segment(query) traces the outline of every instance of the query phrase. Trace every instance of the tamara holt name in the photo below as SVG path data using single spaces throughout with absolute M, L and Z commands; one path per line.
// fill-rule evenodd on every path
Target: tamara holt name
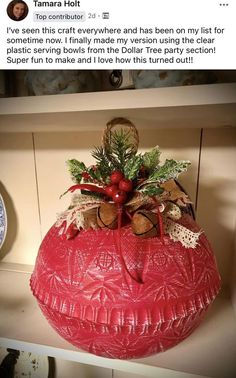
M 38 7 L 60 7 L 64 6 L 73 7 L 80 7 L 80 1 L 76 0 L 71 1 L 69 0 L 64 0 L 64 2 L 58 1 L 47 1 L 33 0 L 35 6 Z

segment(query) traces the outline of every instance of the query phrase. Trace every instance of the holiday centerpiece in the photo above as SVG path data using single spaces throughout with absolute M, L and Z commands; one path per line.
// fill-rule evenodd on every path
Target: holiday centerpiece
M 31 288 L 42 311 L 50 323 L 59 334 L 74 345 L 95 354 L 112 358 L 137 358 L 166 350 L 186 338 L 198 325 L 220 289 L 220 279 L 213 253 L 204 233 L 195 222 L 190 199 L 176 180 L 181 173 L 186 171 L 190 162 L 170 159 L 160 164 L 160 147 L 154 147 L 150 152 L 138 153 L 138 133 L 134 125 L 128 119 L 118 118 L 108 123 L 104 133 L 102 146 L 95 148 L 92 154 L 96 163 L 88 168 L 83 162 L 73 159 L 68 161 L 69 170 L 75 183 L 66 192 L 73 193 L 71 203 L 68 209 L 60 214 L 56 222 L 48 232 L 40 247 L 34 271 L 31 278 Z

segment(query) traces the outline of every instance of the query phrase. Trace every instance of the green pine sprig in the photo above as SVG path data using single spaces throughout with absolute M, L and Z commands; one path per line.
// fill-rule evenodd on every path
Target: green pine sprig
M 96 164 L 96 169 L 95 174 L 99 175 L 100 179 L 101 179 L 106 182 L 107 176 L 108 178 L 114 169 L 114 165 L 103 147 L 99 146 L 100 147 L 94 147 L 96 148 L 92 151 L 92 155 L 95 159 L 97 163 Z
M 114 132 L 111 136 L 110 146 L 107 150 L 107 154 L 114 168 L 114 169 L 119 170 L 124 173 L 124 167 L 127 161 L 134 155 L 133 150 L 133 145 L 130 141 L 130 132 L 131 131 L 122 129 Z
M 67 161 L 68 168 L 73 180 L 78 184 L 82 181 L 87 182 L 92 182 L 103 186 L 109 184 L 111 174 L 116 170 L 121 171 L 127 179 L 132 180 L 135 186 L 134 189 L 144 196 L 157 196 L 162 194 L 163 190 L 160 185 L 169 180 L 174 180 L 178 178 L 179 174 L 185 171 L 191 163 L 185 160 L 179 161 L 172 159 L 168 159 L 160 166 L 160 150 L 158 146 L 154 147 L 151 151 L 146 152 L 143 154 L 135 154 L 133 146 L 130 136 L 130 131 L 122 129 L 112 133 L 109 145 L 104 147 L 95 147 L 91 154 L 97 162 L 94 166 L 86 167 L 84 163 L 77 160 L 73 159 Z

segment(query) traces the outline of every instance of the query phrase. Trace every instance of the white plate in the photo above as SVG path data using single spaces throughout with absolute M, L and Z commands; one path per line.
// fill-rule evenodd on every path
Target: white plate
M 1 248 L 4 242 L 6 236 L 7 228 L 7 218 L 6 211 L 3 199 L 0 193 L 0 248 Z

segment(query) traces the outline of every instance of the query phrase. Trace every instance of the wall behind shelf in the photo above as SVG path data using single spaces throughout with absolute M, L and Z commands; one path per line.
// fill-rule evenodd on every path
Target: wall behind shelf
M 34 154 L 32 136 L 30 133 L 15 133 L 12 135 L 6 133 L 5 135 L 0 134 L 0 191 L 5 202 L 8 219 L 8 227 L 6 239 L 0 253 L 0 257 L 2 261 L 21 263 L 25 264 L 32 263 L 32 255 L 40 241 L 40 226 L 38 212 L 37 187 L 35 177 L 35 173 Z
M 233 296 L 236 309 L 236 280 L 235 276 L 236 272 L 236 247 L 235 249 L 236 216 L 236 128 L 222 130 L 218 129 L 207 129 L 203 130 L 200 170 L 199 182 L 198 203 L 197 218 L 203 229 L 207 230 L 207 234 L 216 255 L 218 264 L 224 283 L 232 284 Z
M 41 239 L 55 220 L 57 213 L 64 210 L 69 204 L 70 197 L 68 194 L 59 200 L 59 196 L 71 185 L 71 180 L 67 171 L 65 161 L 70 158 L 76 158 L 92 165 L 93 160 L 90 156 L 90 152 L 94 145 L 99 145 L 101 140 L 101 131 L 80 131 L 82 132 L 12 133 L 0 133 L 0 190 L 6 203 L 9 224 L 7 239 L 0 253 L 1 261 L 28 264 L 34 264 Z M 147 130 L 141 129 L 140 134 L 140 150 L 144 151 L 158 144 L 161 148 L 163 159 L 171 157 L 178 159 L 188 159 L 193 162 L 188 174 L 184 174 L 180 180 L 194 202 L 198 193 L 197 219 L 206 232 L 214 248 L 219 267 L 225 285 L 229 284 L 232 261 L 233 239 L 235 220 L 235 204 L 236 176 L 234 167 L 236 154 L 235 144 L 236 129 L 207 129 L 203 131 L 201 144 L 201 129 L 167 129 Z M 201 155 L 199 180 L 198 182 L 199 160 Z

